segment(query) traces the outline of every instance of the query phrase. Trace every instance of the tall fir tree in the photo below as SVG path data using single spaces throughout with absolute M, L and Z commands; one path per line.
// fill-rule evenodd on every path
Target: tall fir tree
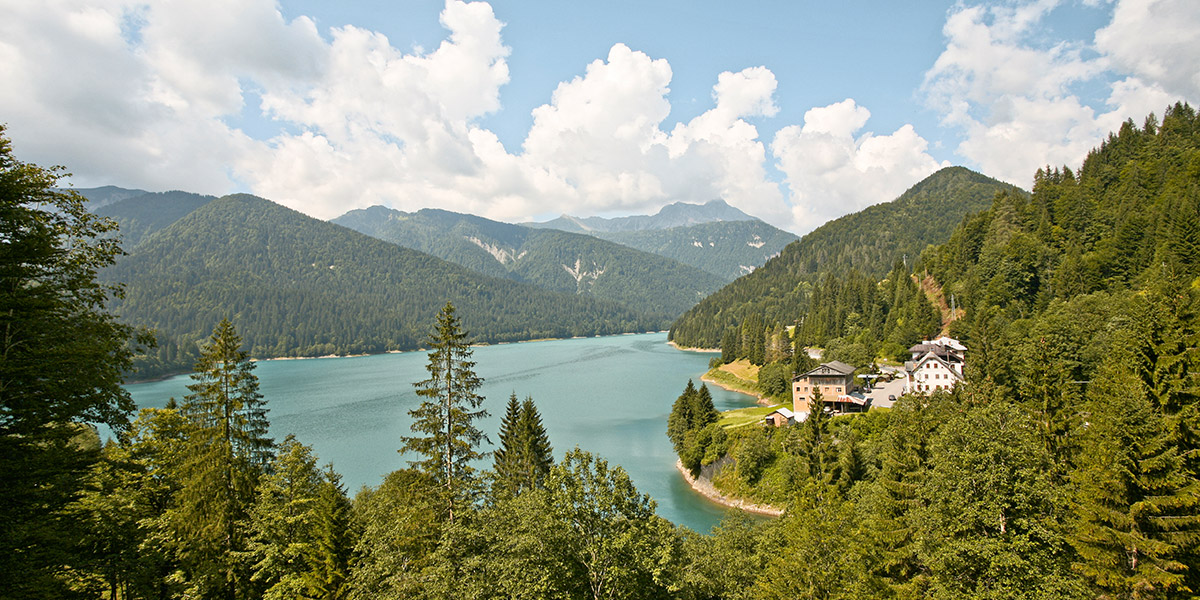
M 1179 537 L 1195 527 L 1195 518 L 1181 520 L 1176 511 L 1187 493 L 1181 458 L 1171 443 L 1167 426 L 1133 376 L 1110 370 L 1091 393 L 1091 423 L 1083 444 L 1080 469 L 1072 476 L 1078 492 L 1076 528 L 1071 540 L 1079 557 L 1075 566 L 1101 593 L 1115 597 L 1169 597 L 1168 592 L 1181 590 L 1187 566 L 1181 559 L 1181 543 L 1195 540 Z
M 496 496 L 515 495 L 541 487 L 553 463 L 552 449 L 539 412 L 531 397 L 519 403 L 515 393 L 510 398 L 502 424 L 498 448 L 494 453 L 494 491 Z
M 188 388 L 192 393 L 186 396 L 180 410 L 188 421 L 189 436 L 180 470 L 180 489 L 168 517 L 176 542 L 175 547 L 189 585 L 189 594 L 207 598 L 236 598 L 254 594 L 256 590 L 250 579 L 250 564 L 241 558 L 248 548 L 249 514 L 259 480 L 273 456 L 273 442 L 267 435 L 269 424 L 252 362 L 232 324 L 225 318 L 219 323 L 202 351 Z
M 484 381 L 475 373 L 468 333 L 463 330 L 452 303 L 448 302 L 437 316 L 433 332 L 428 341 L 431 348 L 426 367 L 430 378 L 414 384 L 417 394 L 426 399 L 418 408 L 408 412 L 414 419 L 411 430 L 422 435 L 405 437 L 401 452 L 412 452 L 424 458 L 412 462 L 413 466 L 430 475 L 443 490 L 447 521 L 453 522 L 456 508 L 471 501 L 477 487 L 477 478 L 470 462 L 485 457 L 478 449 L 488 438 L 473 422 L 489 415 L 481 406 L 485 398 L 477 393 Z
M 521 447 L 524 458 L 523 465 L 523 486 L 527 489 L 532 489 L 540 487 L 544 484 L 545 479 L 553 465 L 553 450 L 539 412 L 531 396 L 527 398 L 522 404 L 519 426 L 521 434 Z

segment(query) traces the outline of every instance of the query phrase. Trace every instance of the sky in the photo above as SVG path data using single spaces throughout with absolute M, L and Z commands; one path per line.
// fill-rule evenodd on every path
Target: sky
M 75 187 L 117 186 L 157 191 L 177 189 L 208 194 L 250 192 L 324 220 L 377 203 L 409 212 L 430 206 L 512 222 L 574 216 L 652 214 L 666 204 L 721 199 L 776 226 L 801 235 L 832 219 L 893 198 L 940 168 L 957 164 L 1028 189 L 1039 166 L 1079 166 L 1086 154 L 1129 118 L 1138 124 L 1177 101 L 1200 103 L 1200 3 L 1195 0 L 1048 0 L 988 2 L 612 0 L 608 2 L 352 0 L 0 0 L 0 116 L 19 160 L 65 166 Z

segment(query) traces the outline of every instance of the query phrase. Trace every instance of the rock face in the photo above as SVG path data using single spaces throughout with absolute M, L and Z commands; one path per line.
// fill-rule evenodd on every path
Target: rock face
M 577 284 L 577 289 L 576 293 L 582 293 L 599 279 L 607 270 L 593 262 L 590 270 L 582 268 L 583 263 L 582 259 L 575 259 L 574 268 L 565 264 L 561 266 L 570 274 Z

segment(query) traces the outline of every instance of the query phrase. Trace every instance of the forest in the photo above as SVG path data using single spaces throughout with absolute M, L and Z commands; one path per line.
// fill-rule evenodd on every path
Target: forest
M 749 597 L 1044 598 L 1193 598 L 1200 587 L 1200 394 L 1197 384 L 1200 294 L 1196 259 L 1200 197 L 1200 119 L 1189 105 L 1178 104 L 1139 127 L 1130 121 L 1089 155 L 1077 172 L 1064 168 L 1039 170 L 1032 195 L 998 192 L 990 209 L 964 219 L 945 244 L 926 249 L 913 269 L 923 278 L 934 278 L 961 301 L 964 313 L 948 324 L 950 333 L 967 346 L 967 385 L 928 396 L 905 395 L 889 410 L 832 418 L 815 408 L 802 423 L 782 428 L 725 427 L 690 384 L 674 405 L 668 430 L 687 468 L 726 464 L 712 479 L 727 494 L 787 508 L 780 546 L 767 546 L 767 557 L 791 556 L 788 593 L 758 592 Z M 885 323 L 877 339 L 888 340 L 887 322 L 862 309 L 886 304 L 861 301 L 912 277 L 899 265 L 878 285 L 856 273 L 826 280 L 795 327 L 797 349 L 855 331 L 822 315 L 827 302 L 866 323 Z M 785 329 L 775 326 L 773 335 L 756 334 L 750 352 L 736 331 L 726 340 L 756 358 Z M 756 581 L 786 576 L 781 564 L 766 558 Z M 738 331 L 773 331 L 753 313 Z
M 669 316 L 651 316 L 610 301 L 586 295 L 557 293 L 524 283 L 488 277 L 449 262 L 311 218 L 261 198 L 245 195 L 232 195 L 207 202 L 178 221 L 144 238 L 135 249 L 98 273 L 101 282 L 123 285 L 123 293 L 111 299 L 107 307 L 126 323 L 155 330 L 159 345 L 134 356 L 140 378 L 187 371 L 198 357 L 199 343 L 222 317 L 235 320 L 252 356 L 259 358 L 360 354 L 417 349 L 424 342 L 424 330 L 440 303 L 450 299 L 464 309 L 468 326 L 481 343 L 650 331 L 664 327 Z
M 852 270 L 875 280 L 886 276 L 899 261 L 911 270 L 921 253 L 929 246 L 945 243 L 963 217 L 986 210 L 999 190 L 1023 196 L 1019 189 L 961 167 L 946 167 L 922 180 L 893 201 L 879 204 L 826 223 L 783 249 L 780 255 L 753 272 L 705 298 L 671 325 L 671 339 L 682 346 L 716 348 L 728 329 L 737 327 L 751 314 L 757 314 L 767 321 L 788 324 L 807 309 L 813 287 L 830 275 L 841 278 Z
M 721 427 L 703 388 L 686 387 L 662 428 L 691 468 L 724 460 L 726 485 L 786 509 L 781 519 L 730 518 L 705 536 L 656 517 L 652 498 L 638 492 L 623 469 L 576 447 L 555 460 L 533 398 L 510 397 L 499 433 L 474 426 L 488 408 L 479 395 L 468 334 L 474 309 L 440 300 L 425 320 L 428 379 L 413 383 L 424 402 L 410 413 L 412 434 L 396 445 L 420 459 L 353 497 L 301 440 L 267 438 L 270 400 L 259 394 L 239 316 L 216 320 L 195 361 L 189 394 L 175 404 L 134 414 L 122 377 L 155 340 L 110 314 L 107 302 L 122 286 L 98 276 L 120 253 L 111 222 L 88 212 L 79 196 L 54 187 L 62 171 L 19 162 L 0 130 L 0 323 L 8 343 L 0 362 L 0 462 L 3 466 L 0 595 L 17 598 L 965 598 L 1193 598 L 1200 588 L 1200 391 L 1196 384 L 1200 325 L 1200 116 L 1182 103 L 1112 134 L 1078 169 L 1042 169 L 1031 195 L 1000 192 L 987 210 L 966 217 L 945 242 L 878 276 L 849 272 L 816 281 L 811 307 L 791 313 L 792 334 L 780 316 L 757 314 L 720 330 L 749 358 L 797 364 L 795 345 L 900 340 L 929 333 L 935 317 L 916 280 L 932 279 L 966 310 L 948 329 L 967 346 L 967 384 L 945 394 L 903 396 L 891 410 L 828 419 L 818 410 L 802 424 L 778 429 Z M 101 445 L 90 423 L 120 431 L 117 442 Z M 494 435 L 498 451 L 486 457 L 481 441 Z M 865 350 L 877 358 L 889 348 L 881 342 Z

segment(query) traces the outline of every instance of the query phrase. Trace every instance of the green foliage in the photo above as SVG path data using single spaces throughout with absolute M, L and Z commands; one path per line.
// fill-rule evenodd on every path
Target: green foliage
M 354 552 L 356 558 L 350 580 L 351 590 L 349 597 L 355 600 L 396 600 L 421 597 L 426 581 L 422 573 L 434 565 L 434 556 L 445 522 L 442 516 L 445 508 L 440 487 L 429 475 L 410 469 L 390 473 L 378 488 L 364 490 L 357 495 L 354 504 L 354 516 L 362 531 Z
M 765 395 L 783 399 L 790 399 L 792 376 L 792 366 L 790 362 L 778 361 L 765 365 L 759 370 L 758 383 L 760 389 Z
M 684 391 L 677 399 L 669 416 L 667 432 L 684 467 L 696 474 L 702 465 L 711 463 L 723 456 L 726 448 L 726 440 L 724 428 L 717 424 L 719 415 L 714 406 L 711 394 L 705 384 L 697 390 L 690 379 Z
M 499 438 L 499 448 L 493 452 L 494 478 L 493 495 L 516 494 L 541 487 L 553 463 L 552 449 L 544 426 L 532 398 L 528 398 L 522 403 L 518 403 L 515 391 L 511 396 L 502 420 Z
M 736 465 L 737 474 L 748 484 L 752 485 L 756 483 L 769 463 L 776 457 L 770 443 L 770 432 L 767 428 L 759 427 L 754 427 L 745 435 L 739 437 L 732 455 Z
M 125 298 L 111 301 L 110 308 L 125 322 L 154 328 L 161 343 L 157 351 L 138 357 L 143 375 L 184 371 L 197 357 L 196 345 L 222 317 L 235 315 L 249 352 L 257 358 L 369 353 L 420 348 L 428 325 L 448 299 L 465 312 L 465 325 L 484 343 L 649 331 L 663 328 L 667 321 L 591 296 L 557 293 L 519 282 L 490 278 L 445 261 L 311 218 L 265 200 L 244 194 L 214 199 L 143 240 L 132 253 L 101 273 L 101 280 L 126 284 Z
M 487 410 L 480 408 L 485 398 L 476 393 L 483 381 L 475 373 L 468 333 L 463 330 L 453 305 L 448 302 L 439 313 L 428 343 L 430 347 L 426 368 L 430 378 L 414 384 L 418 395 L 427 399 L 409 413 L 413 418 L 412 431 L 421 435 L 403 438 L 404 444 L 400 452 L 412 452 L 424 458 L 412 462 L 413 466 L 427 474 L 442 487 L 445 505 L 445 517 L 452 523 L 456 506 L 470 502 L 477 488 L 477 479 L 472 462 L 485 456 L 476 449 L 488 438 L 472 423 L 478 419 L 488 417 Z
M 891 202 L 885 202 L 825 224 L 786 247 L 778 257 L 703 300 L 677 320 L 671 327 L 671 339 L 685 347 L 716 347 L 727 328 L 736 326 L 755 313 L 768 322 L 791 323 L 806 312 L 813 287 L 827 274 L 844 274 L 855 270 L 873 282 L 885 276 L 897 261 L 906 260 L 910 268 L 928 245 L 945 242 L 963 217 L 986 209 L 999 189 L 1021 194 L 1016 188 L 960 167 L 948 167 L 930 176 Z
M 1080 492 L 1075 530 L 1071 540 L 1079 556 L 1075 567 L 1103 593 L 1131 597 L 1145 590 L 1159 590 L 1164 593 L 1184 591 L 1190 560 L 1200 539 L 1200 497 L 1195 472 L 1185 468 L 1180 446 L 1172 436 L 1166 417 L 1158 411 L 1143 382 L 1126 366 L 1114 361 L 1106 367 L 1098 384 L 1089 392 L 1092 423 L 1086 434 L 1080 468 L 1072 477 Z
M 98 281 L 97 272 L 111 264 L 122 251 L 108 236 L 115 224 L 86 212 L 82 196 L 55 188 L 63 170 L 19 162 L 13 154 L 11 144 L 0 125 L 0 264 L 0 323 L 4 351 L 0 355 L 0 498 L 5 508 L 0 524 L 0 554 L 6 557 L 0 569 L 0 589 L 14 596 L 53 598 L 66 592 L 54 573 L 72 562 L 73 523 L 63 511 L 80 489 L 89 466 L 97 457 L 97 446 L 77 443 L 81 423 L 104 423 L 118 430 L 128 427 L 127 415 L 134 409 L 128 394 L 120 386 L 122 372 L 130 367 L 134 332 L 104 311 L 104 303 L 121 289 Z
M 182 566 L 189 593 L 203 597 L 245 596 L 253 593 L 254 585 L 250 580 L 250 567 L 241 555 L 248 550 L 251 508 L 258 483 L 273 456 L 273 441 L 267 437 L 268 424 L 265 407 L 253 371 L 255 366 L 241 346 L 241 341 L 229 320 L 222 320 L 216 327 L 198 362 L 180 412 L 186 420 L 186 445 L 177 473 L 179 488 L 166 515 L 167 526 L 174 539 L 172 546 Z

